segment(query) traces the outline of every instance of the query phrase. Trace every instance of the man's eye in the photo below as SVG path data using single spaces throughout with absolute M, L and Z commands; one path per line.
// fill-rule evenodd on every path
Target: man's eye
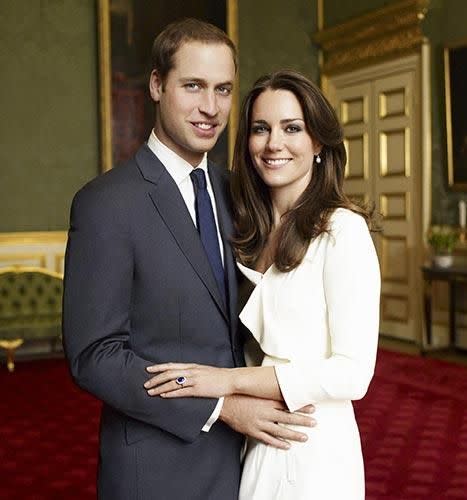
M 217 92 L 222 95 L 227 96 L 231 94 L 232 90 L 230 87 L 218 87 Z
M 185 88 L 189 90 L 196 90 L 200 89 L 200 85 L 199 84 L 194 82 L 190 82 L 190 83 L 185 84 Z

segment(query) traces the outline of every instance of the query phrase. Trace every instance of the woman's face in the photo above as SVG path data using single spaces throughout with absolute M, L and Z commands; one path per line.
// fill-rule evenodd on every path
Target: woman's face
M 296 200 L 305 189 L 311 179 L 314 157 L 320 150 L 306 130 L 303 113 L 299 102 L 293 93 L 287 90 L 274 90 L 268 89 L 258 96 L 253 105 L 252 111 L 249 144 L 249 152 L 258 173 L 266 185 L 272 190 L 279 190 Z

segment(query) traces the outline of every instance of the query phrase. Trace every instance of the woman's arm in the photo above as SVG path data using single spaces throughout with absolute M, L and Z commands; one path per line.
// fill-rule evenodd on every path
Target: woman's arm
M 364 396 L 373 375 L 377 351 L 379 318 L 380 280 L 379 266 L 374 246 L 367 227 L 362 217 L 347 211 L 336 215 L 329 243 L 326 252 L 323 273 L 323 284 L 327 308 L 327 314 L 330 339 L 330 356 L 318 362 L 310 363 L 305 360 L 299 363 L 282 364 L 275 367 L 278 380 L 285 401 L 289 410 L 294 411 L 305 404 L 329 400 L 357 400 Z
M 237 394 L 282 401 L 283 399 L 273 366 L 264 367 L 229 368 L 219 368 L 205 365 L 170 363 L 148 366 L 147 371 L 155 375 L 144 384 L 149 395 L 169 398 L 174 397 L 219 397 Z
M 307 362 L 282 364 L 274 367 L 258 367 L 227 369 L 185 364 L 167 364 L 148 367 L 148 373 L 159 373 L 145 384 L 149 394 L 165 397 L 219 397 L 225 395 L 240 394 L 285 401 L 289 410 L 293 412 L 309 404 L 330 399 L 360 399 L 365 394 L 374 371 L 378 336 L 380 283 L 379 266 L 374 246 L 363 218 L 354 214 L 344 213 L 334 229 L 325 260 L 323 282 L 328 312 L 329 331 L 331 339 L 331 355 L 320 362 L 311 364 Z M 186 382 L 181 386 L 175 381 L 179 377 L 186 377 Z

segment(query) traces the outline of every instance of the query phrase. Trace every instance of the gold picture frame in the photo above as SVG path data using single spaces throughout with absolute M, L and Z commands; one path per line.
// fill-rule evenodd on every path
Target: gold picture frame
M 467 87 L 467 74 L 465 70 L 467 66 L 467 39 L 444 47 L 444 66 L 446 110 L 447 155 L 448 173 L 448 181 L 450 188 L 456 191 L 467 191 L 467 95 L 465 91 Z
M 125 16 L 129 34 L 133 27 L 134 17 L 131 10 L 132 0 L 97 0 L 97 6 L 99 81 L 99 109 L 100 131 L 100 162 L 102 171 L 106 171 L 113 167 L 115 162 L 113 145 L 114 141 L 112 129 L 113 112 L 112 107 L 112 40 L 111 11 Z M 227 161 L 230 166 L 232 157 L 238 121 L 239 96 L 238 73 L 234 90 L 232 108 L 228 129 L 227 144 Z M 225 0 L 225 10 L 226 16 L 225 23 L 226 31 L 238 48 L 238 0 Z M 145 58 L 149 59 L 149 52 Z M 153 6 L 155 1 L 150 0 Z

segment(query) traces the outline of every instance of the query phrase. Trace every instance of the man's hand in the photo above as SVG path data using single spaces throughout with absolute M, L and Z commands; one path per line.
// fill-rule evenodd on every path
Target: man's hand
M 309 427 L 316 425 L 316 421 L 309 416 L 288 412 L 284 403 L 270 400 L 238 395 L 233 395 L 225 398 L 219 418 L 230 427 L 236 431 L 258 440 L 264 443 L 280 449 L 288 449 L 290 445 L 289 441 L 296 441 L 303 442 L 308 439 L 308 435 L 287 428 L 279 424 L 285 424 Z M 310 405 L 298 410 L 298 412 L 311 414 L 314 410 L 314 406 Z

